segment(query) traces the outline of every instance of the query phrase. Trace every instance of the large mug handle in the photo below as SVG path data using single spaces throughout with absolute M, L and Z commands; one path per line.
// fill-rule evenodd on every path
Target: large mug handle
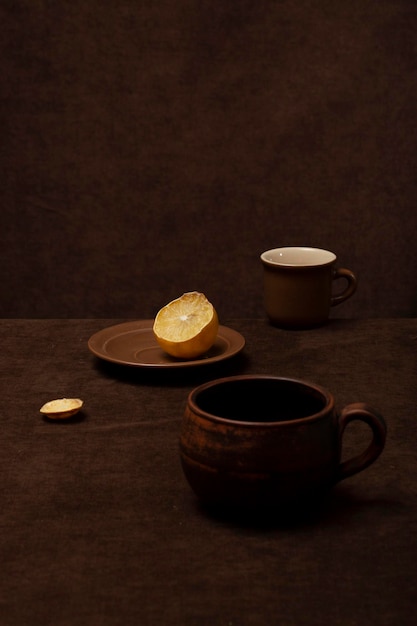
M 340 294 L 331 296 L 331 306 L 337 305 L 343 302 L 353 295 L 357 288 L 357 279 L 354 273 L 350 270 L 343 268 L 339 268 L 334 270 L 333 277 L 333 281 L 339 278 L 343 278 L 347 280 L 347 285 L 344 291 Z
M 363 453 L 345 461 L 339 464 L 337 476 L 337 481 L 339 481 L 353 475 L 363 470 L 373 463 L 379 456 L 384 448 L 386 437 L 387 428 L 383 417 L 376 411 L 363 403 L 353 403 L 345 407 L 341 412 L 339 418 L 339 445 L 342 450 L 342 445 L 343 435 L 346 427 L 350 422 L 358 420 L 366 423 L 371 428 L 373 436 L 371 442 L 367 448 Z

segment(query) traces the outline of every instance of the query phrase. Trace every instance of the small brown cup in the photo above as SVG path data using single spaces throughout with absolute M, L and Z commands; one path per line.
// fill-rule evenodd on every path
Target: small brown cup
M 376 411 L 362 403 L 348 405 L 340 413 L 336 411 L 333 395 L 317 385 L 299 380 L 259 375 L 242 375 L 210 381 L 194 389 L 189 395 L 182 423 L 180 438 L 180 454 L 183 471 L 190 486 L 201 501 L 207 504 L 231 507 L 259 507 L 285 511 L 292 505 L 308 504 L 326 494 L 336 483 L 365 469 L 377 459 L 385 446 L 386 428 L 384 420 Z M 342 462 L 341 458 L 343 434 L 347 425 L 355 420 L 365 422 L 372 430 L 372 439 L 367 448 L 356 456 Z
M 289 328 L 298 329 L 309 328 L 323 324 L 329 317 L 331 307 L 338 305 L 345 301 L 355 293 L 357 286 L 356 275 L 350 270 L 336 267 L 337 256 L 332 252 L 318 248 L 300 247 L 274 248 L 262 253 L 260 258 L 263 266 L 264 284 L 264 300 L 267 316 L 272 324 L 282 328 Z M 345 290 L 337 295 L 332 294 L 333 281 L 343 277 L 347 282 Z

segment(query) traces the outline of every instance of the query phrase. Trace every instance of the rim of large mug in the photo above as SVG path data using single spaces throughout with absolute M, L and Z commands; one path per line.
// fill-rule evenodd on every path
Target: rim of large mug
M 263 252 L 260 256 L 261 261 L 266 265 L 273 267 L 282 267 L 296 269 L 302 269 L 327 266 L 335 263 L 337 259 L 335 253 L 326 249 L 306 246 L 286 246 L 282 247 L 272 248 Z M 329 258 L 325 261 L 319 262 L 292 263 L 283 261 L 275 261 L 267 256 L 280 251 L 287 251 L 289 250 L 312 251 L 326 254 Z
M 295 378 L 258 374 L 249 374 L 245 375 L 237 375 L 215 379 L 202 384 L 195 388 L 188 394 L 187 407 L 199 416 L 213 422 L 227 424 L 232 426 L 257 427 L 273 428 L 278 424 L 290 424 L 294 425 L 316 421 L 334 410 L 335 404 L 333 395 L 325 388 L 315 383 L 305 380 Z M 297 384 L 313 389 L 324 397 L 325 403 L 323 409 L 309 416 L 287 420 L 267 421 L 255 421 L 232 419 L 215 415 L 206 411 L 199 407 L 197 400 L 198 394 L 210 388 L 231 382 L 245 381 L 243 380 L 271 380 Z

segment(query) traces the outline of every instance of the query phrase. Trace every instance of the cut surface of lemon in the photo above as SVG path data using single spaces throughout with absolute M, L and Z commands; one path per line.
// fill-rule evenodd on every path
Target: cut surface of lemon
M 219 324 L 217 312 L 205 295 L 196 291 L 185 293 L 180 297 L 168 303 L 156 315 L 153 326 L 153 331 L 156 339 L 161 348 L 170 355 L 178 358 L 187 359 L 195 358 L 202 355 L 211 348 L 217 336 Z
M 83 404 L 83 401 L 77 398 L 62 398 L 47 402 L 41 407 L 40 412 L 44 415 L 51 419 L 64 419 L 75 415 L 81 408 Z

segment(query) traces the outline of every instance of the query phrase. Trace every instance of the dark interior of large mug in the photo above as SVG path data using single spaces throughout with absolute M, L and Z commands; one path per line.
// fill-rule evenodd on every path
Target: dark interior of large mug
M 326 395 L 317 388 L 305 384 L 300 381 L 263 377 L 254 377 L 220 381 L 200 390 L 196 390 L 192 395 L 192 399 L 200 410 L 213 416 L 235 421 L 254 422 L 279 422 L 306 418 L 315 415 L 324 409 L 328 402 Z

